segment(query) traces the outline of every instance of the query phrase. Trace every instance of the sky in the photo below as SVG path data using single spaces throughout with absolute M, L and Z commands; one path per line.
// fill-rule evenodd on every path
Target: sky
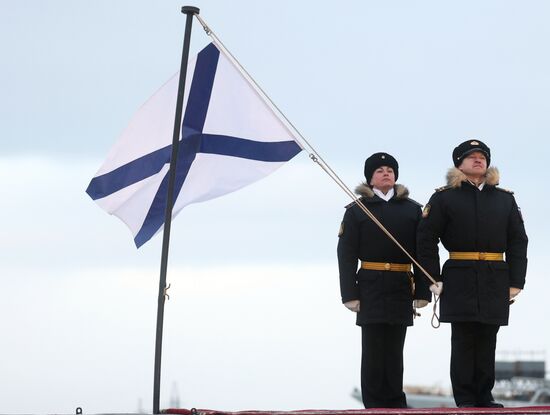
M 110 148 L 141 104 L 179 68 L 185 18 L 176 1 L 1 0 L 0 29 L 0 91 L 0 184 L 2 193 L 0 213 L 0 413 L 72 413 L 79 406 L 87 413 L 151 411 L 156 313 L 161 244 L 160 234 L 137 251 L 126 226 L 97 207 L 84 191 Z M 539 324 L 550 287 L 545 271 L 548 225 L 545 197 L 550 128 L 550 57 L 548 53 L 550 3 L 543 0 L 383 1 L 241 1 L 196 1 L 203 18 L 291 121 L 351 188 L 361 181 L 364 159 L 378 150 L 392 153 L 400 163 L 399 182 L 409 187 L 413 199 L 425 204 L 436 187 L 442 186 L 454 146 L 469 138 L 481 139 L 492 148 L 492 163 L 500 169 L 502 187 L 514 190 L 530 239 L 527 285 L 511 311 L 510 325 L 500 330 L 497 353 L 550 350 L 550 333 Z M 179 397 L 179 406 L 228 410 L 352 409 L 361 407 L 349 394 L 359 384 L 360 330 L 340 301 L 336 257 L 337 232 L 348 198 L 303 152 L 272 175 L 244 189 L 215 200 L 186 207 L 173 223 L 168 274 L 171 286 L 165 312 L 161 407 L 166 409 Z M 435 330 L 430 325 L 430 311 L 426 309 L 407 333 L 404 384 L 448 387 L 450 331 L 446 324 Z M 210 41 L 195 20 L 192 38 L 192 54 Z

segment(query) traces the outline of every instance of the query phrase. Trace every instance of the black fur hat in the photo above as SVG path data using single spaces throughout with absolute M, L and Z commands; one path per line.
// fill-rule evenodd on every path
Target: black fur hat
M 396 182 L 398 178 L 398 162 L 394 157 L 387 153 L 381 152 L 372 155 L 366 159 L 364 169 L 364 174 L 367 181 L 369 185 L 375 170 L 382 166 L 387 166 L 393 168 Z
M 453 160 L 455 167 L 459 167 L 465 157 L 473 152 L 478 151 L 484 154 L 486 158 L 487 162 L 487 167 L 489 167 L 491 155 L 490 154 L 490 150 L 488 146 L 479 140 L 471 139 L 460 144 L 454 149 L 452 154 Z

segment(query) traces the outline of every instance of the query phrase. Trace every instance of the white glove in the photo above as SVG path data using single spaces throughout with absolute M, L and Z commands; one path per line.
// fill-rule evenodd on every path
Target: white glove
M 514 287 L 510 287 L 509 290 L 509 300 L 513 300 L 522 290 L 518 288 Z
M 355 312 L 359 312 L 360 310 L 360 301 L 358 300 L 352 300 L 350 301 L 344 303 L 344 304 L 350 311 Z
M 434 284 L 432 284 L 429 288 L 432 293 L 439 296 L 442 293 L 443 289 L 443 282 L 439 281 Z
M 428 301 L 426 300 L 421 299 L 417 299 L 413 301 L 413 307 L 416 308 L 416 309 L 425 307 L 428 303 Z

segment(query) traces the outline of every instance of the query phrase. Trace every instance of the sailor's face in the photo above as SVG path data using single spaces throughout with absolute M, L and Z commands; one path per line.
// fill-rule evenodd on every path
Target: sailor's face
M 388 166 L 382 166 L 375 170 L 372 177 L 370 182 L 371 186 L 380 190 L 386 192 L 394 186 L 395 182 L 395 176 L 394 172 L 392 168 Z
M 487 170 L 487 161 L 485 156 L 482 152 L 475 151 L 463 159 L 462 162 L 458 168 L 467 176 L 475 176 L 479 177 L 484 176 Z

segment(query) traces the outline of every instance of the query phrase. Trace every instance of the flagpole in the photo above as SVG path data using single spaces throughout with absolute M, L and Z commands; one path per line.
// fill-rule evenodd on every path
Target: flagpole
M 161 369 L 162 341 L 164 313 L 164 309 L 166 294 L 166 281 L 170 234 L 174 194 L 174 185 L 175 181 L 179 142 L 181 127 L 183 108 L 183 101 L 189 52 L 192 23 L 193 16 L 199 14 L 199 8 L 191 6 L 183 6 L 181 12 L 186 14 L 186 22 L 181 63 L 176 108 L 173 133 L 172 148 L 170 163 L 164 225 L 158 298 L 157 321 L 155 349 L 154 381 L 153 400 L 153 414 L 160 414 L 160 391 Z

